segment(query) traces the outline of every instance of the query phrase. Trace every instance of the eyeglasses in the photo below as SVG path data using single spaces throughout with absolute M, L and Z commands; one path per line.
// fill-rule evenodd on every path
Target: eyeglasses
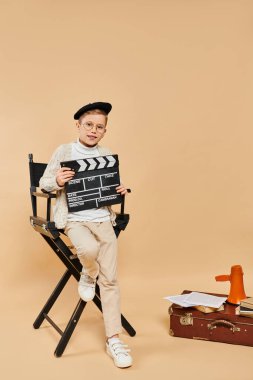
M 95 128 L 97 132 L 101 134 L 105 132 L 106 127 L 103 125 L 96 125 L 91 122 L 87 122 L 79 125 L 83 126 L 87 131 L 93 130 L 91 129 Z

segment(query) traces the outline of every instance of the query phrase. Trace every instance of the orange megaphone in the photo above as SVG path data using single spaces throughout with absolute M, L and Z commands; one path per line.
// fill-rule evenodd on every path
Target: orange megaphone
M 231 274 L 229 275 L 220 275 L 215 277 L 216 281 L 230 281 L 231 284 L 230 291 L 227 301 L 227 302 L 232 304 L 239 305 L 241 300 L 246 298 L 246 296 L 243 283 L 243 274 L 242 267 L 239 265 L 235 265 L 231 267 Z

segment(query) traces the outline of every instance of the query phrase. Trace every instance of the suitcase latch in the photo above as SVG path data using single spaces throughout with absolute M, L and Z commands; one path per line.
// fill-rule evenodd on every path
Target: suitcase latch
M 193 325 L 193 320 L 192 313 L 185 313 L 185 315 L 180 317 L 180 324 L 185 326 L 189 325 Z

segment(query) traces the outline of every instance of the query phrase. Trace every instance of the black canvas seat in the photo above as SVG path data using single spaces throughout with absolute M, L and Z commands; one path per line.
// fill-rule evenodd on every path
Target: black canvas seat
M 29 154 L 30 190 L 32 209 L 33 214 L 30 218 L 30 222 L 35 231 L 39 232 L 41 236 L 52 249 L 65 266 L 65 271 L 60 280 L 37 317 L 33 325 L 35 329 L 38 329 L 45 319 L 49 322 L 61 336 L 60 340 L 54 352 L 55 356 L 60 357 L 63 353 L 87 303 L 80 299 L 77 304 L 63 332 L 54 321 L 50 318 L 49 313 L 54 304 L 72 275 L 79 282 L 82 266 L 76 254 L 71 251 L 73 247 L 67 245 L 62 238 L 65 231 L 56 228 L 55 223 L 50 220 L 51 212 L 51 200 L 57 197 L 54 193 L 49 193 L 39 189 L 39 181 L 45 171 L 47 164 L 43 163 L 35 163 L 33 160 L 33 155 Z M 129 221 L 129 215 L 124 213 L 124 209 L 125 197 L 123 196 L 120 213 L 116 216 L 116 225 L 114 228 L 117 238 L 121 231 L 125 229 Z M 46 217 L 44 218 L 37 215 L 37 197 L 45 198 L 46 202 Z M 122 314 L 121 316 L 122 326 L 130 336 L 134 336 L 136 333 L 134 329 Z M 99 287 L 96 283 L 96 293 L 93 302 L 102 313 Z

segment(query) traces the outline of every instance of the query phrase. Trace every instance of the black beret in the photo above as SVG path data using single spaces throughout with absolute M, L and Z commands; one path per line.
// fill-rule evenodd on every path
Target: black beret
M 90 103 L 84 106 L 77 111 L 74 115 L 74 119 L 77 120 L 86 112 L 92 110 L 96 109 L 103 110 L 108 115 L 112 108 L 112 106 L 110 103 L 102 102 L 96 102 L 94 103 Z

